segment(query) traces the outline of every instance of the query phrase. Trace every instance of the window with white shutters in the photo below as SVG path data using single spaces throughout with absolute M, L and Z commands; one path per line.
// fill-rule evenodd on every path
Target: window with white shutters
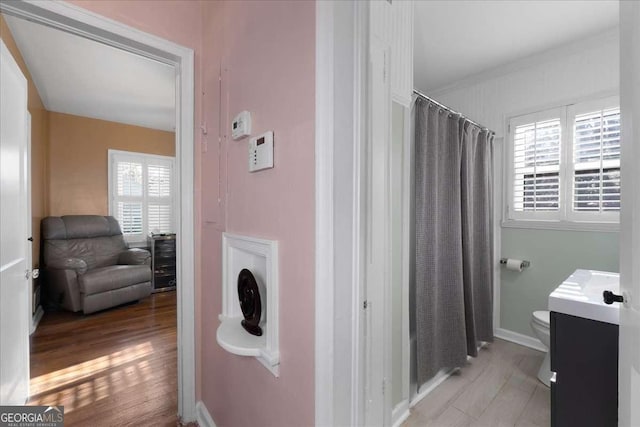
M 620 211 L 620 110 L 618 106 L 613 108 L 604 108 L 571 115 L 573 126 L 573 168 L 571 192 L 571 206 L 572 216 L 576 218 L 591 218 L 607 216 L 614 217 Z
M 620 111 L 617 96 L 553 109 L 516 117 L 509 120 L 509 143 L 507 160 L 508 182 L 508 196 L 506 200 L 506 221 L 537 221 L 549 223 L 617 223 L 620 206 Z
M 560 119 L 553 119 L 525 124 L 515 127 L 514 148 L 514 195 L 513 204 L 514 210 L 521 212 L 553 212 L 559 210 L 559 187 L 561 128 Z
M 117 218 L 127 241 L 132 242 L 144 242 L 150 233 L 166 233 L 175 232 L 173 208 L 174 204 L 174 158 L 169 157 L 113 150 L 109 150 L 109 160 L 110 182 L 109 201 L 111 214 Z

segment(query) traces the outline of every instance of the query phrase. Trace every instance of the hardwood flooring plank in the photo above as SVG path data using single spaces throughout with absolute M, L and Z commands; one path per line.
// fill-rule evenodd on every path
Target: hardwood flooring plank
M 139 303 L 120 307 L 86 316 L 67 312 L 47 312 L 31 339 L 31 404 L 65 405 L 65 426 L 106 426 L 147 425 L 160 426 L 177 425 L 177 341 L 176 292 L 153 294 Z

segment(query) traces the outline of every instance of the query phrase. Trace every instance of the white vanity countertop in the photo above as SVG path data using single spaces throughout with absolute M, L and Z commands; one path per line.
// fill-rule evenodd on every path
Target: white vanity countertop
M 603 300 L 603 291 L 608 290 L 619 295 L 619 273 L 578 269 L 561 284 L 550 294 L 548 303 L 550 311 L 566 314 L 613 324 L 619 324 L 619 309 L 620 303 L 614 303 L 610 305 L 605 304 Z

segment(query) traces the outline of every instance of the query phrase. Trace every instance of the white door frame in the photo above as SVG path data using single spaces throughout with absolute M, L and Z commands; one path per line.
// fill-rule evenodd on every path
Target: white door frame
M 65 2 L 23 0 L 21 1 L 0 3 L 0 12 L 23 18 L 109 45 L 136 54 L 157 60 L 176 67 L 176 176 L 180 208 L 177 212 L 176 219 L 179 226 L 177 236 L 177 279 L 180 284 L 177 295 L 178 387 L 178 414 L 183 422 L 196 421 L 195 370 L 195 281 L 194 188 L 194 107 L 195 103 L 194 82 L 194 54 L 193 50 L 136 29 Z
M 619 375 L 619 400 L 618 417 L 619 425 L 625 427 L 637 426 L 640 421 L 640 409 L 637 404 L 640 397 L 640 266 L 638 262 L 640 255 L 640 195 L 638 191 L 640 183 L 640 78 L 637 74 L 640 70 L 640 5 L 636 2 L 620 1 L 620 89 L 622 136 L 621 170 L 622 174 L 620 228 L 620 290 L 625 297 L 625 302 L 620 311 Z
M 368 30 L 369 2 L 347 2 L 339 1 L 316 1 L 316 215 L 315 368 L 315 423 L 319 426 L 342 425 L 361 425 L 363 417 L 363 336 L 361 332 L 363 316 L 362 303 L 364 268 L 364 221 L 360 220 L 364 209 L 364 193 L 361 189 L 364 181 L 364 152 L 366 132 L 366 78 L 368 55 Z

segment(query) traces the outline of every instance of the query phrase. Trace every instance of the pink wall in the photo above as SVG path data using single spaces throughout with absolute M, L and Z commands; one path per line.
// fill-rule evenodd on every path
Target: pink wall
M 203 328 L 202 398 L 219 426 L 300 426 L 313 424 L 314 416 L 314 216 L 315 6 L 314 2 L 229 2 L 204 3 L 204 92 L 205 118 L 210 128 L 208 150 L 203 156 L 203 263 L 202 318 L 208 328 Z M 220 257 L 220 236 L 223 229 L 230 232 L 278 240 L 280 256 L 280 377 L 276 378 L 255 359 L 232 355 L 220 348 L 215 341 L 215 333 L 221 308 Z M 234 141 L 226 137 L 231 117 L 244 109 L 252 113 L 254 135 L 270 130 L 274 132 L 275 169 L 250 174 L 247 170 L 247 140 Z M 222 187 L 228 189 L 224 202 L 218 205 L 218 189 L 215 184 L 219 175 L 223 176 Z M 216 144 L 218 130 L 223 135 L 222 156 L 226 161 L 218 162 Z M 218 83 L 218 70 L 222 70 L 222 88 Z
M 237 1 L 93 1 L 71 0 L 76 4 L 105 16 L 194 49 L 196 53 L 196 220 L 199 228 L 196 288 L 197 354 L 198 399 L 202 399 L 219 426 L 300 426 L 314 424 L 314 215 L 315 2 Z M 280 378 L 275 378 L 256 359 L 231 355 L 216 345 L 215 336 L 221 305 L 221 232 L 225 231 L 278 240 L 280 255 Z M 237 142 L 226 137 L 231 116 L 245 109 L 252 112 L 254 135 L 271 129 L 274 133 L 275 147 L 274 169 L 253 174 L 247 172 L 247 141 Z M 200 119 L 207 123 L 208 135 L 200 135 Z M 222 86 L 218 81 L 219 69 L 223 76 Z

